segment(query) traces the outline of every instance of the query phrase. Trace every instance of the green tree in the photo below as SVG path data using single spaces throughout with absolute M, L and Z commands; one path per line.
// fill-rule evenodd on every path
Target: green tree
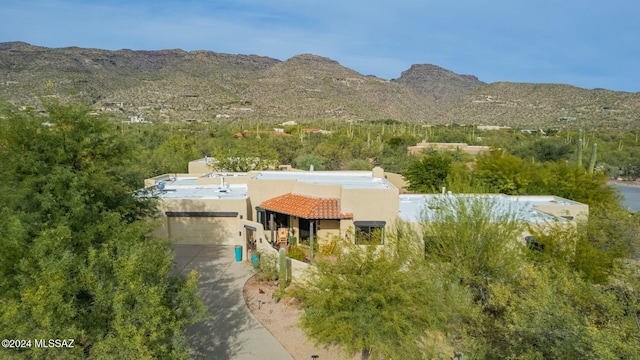
M 347 139 L 347 137 L 333 137 L 330 142 L 328 141 L 324 141 L 318 144 L 313 150 L 313 154 L 324 159 L 323 166 L 328 170 L 340 170 L 347 161 L 352 158 L 351 150 L 353 149 L 352 145 Z
M 187 172 L 188 162 L 202 157 L 196 152 L 196 141 L 192 134 L 185 133 L 183 134 L 175 134 L 171 136 L 151 152 L 150 163 L 154 174 L 177 173 L 183 173 Z
M 479 311 L 465 317 L 463 323 L 449 329 L 453 347 L 474 358 L 498 359 L 591 358 L 636 358 L 640 334 L 637 325 L 639 307 L 635 287 L 639 273 L 637 269 L 629 269 L 625 275 L 620 270 L 625 263 L 619 262 L 617 267 L 610 267 L 606 260 L 601 263 L 580 264 L 580 232 L 571 227 L 557 228 L 545 237 L 536 237 L 545 248 L 528 249 L 519 241 L 525 226 L 520 223 L 524 215 L 516 208 L 511 209 L 486 197 L 443 196 L 427 204 L 422 224 L 426 262 L 444 272 L 439 276 L 448 278 L 449 283 L 464 285 L 475 302 L 469 306 L 479 306 Z M 609 275 L 615 272 L 618 277 L 601 279 L 593 275 L 602 274 Z M 596 243 L 590 248 L 602 251 Z M 455 318 L 456 314 L 448 313 L 447 318 Z M 601 281 L 601 285 L 595 285 L 593 280 Z M 593 273 L 585 273 L 584 269 L 590 269 Z M 600 256 L 608 254 L 606 249 Z
M 519 267 L 523 260 L 521 248 L 518 241 L 524 231 L 523 214 L 517 207 L 499 203 L 497 198 L 465 196 L 446 196 L 436 197 L 428 203 L 421 221 L 421 227 L 423 235 L 425 259 L 429 262 L 449 264 L 456 276 L 474 292 L 474 296 L 485 303 L 489 294 L 486 289 L 489 282 L 495 279 L 507 278 L 518 272 Z
M 531 179 L 530 175 L 532 166 L 524 162 L 523 160 L 516 156 L 508 154 L 503 151 L 493 150 L 489 156 L 480 157 L 477 161 L 473 173 L 476 178 L 487 185 L 493 191 L 513 195 L 527 193 L 527 188 Z
M 428 155 L 414 161 L 403 174 L 404 178 L 409 182 L 408 190 L 426 193 L 433 192 L 438 192 L 441 187 L 446 185 L 446 180 L 452 165 L 452 160 L 450 156 L 446 154 L 438 153 L 432 155 Z
M 100 118 L 91 118 L 86 107 L 47 104 L 49 126 L 44 126 L 42 117 L 6 110 L 0 120 L 0 177 L 0 213 L 6 226 L 0 227 L 0 239 L 3 245 L 0 251 L 0 337 L 14 339 L 36 339 L 59 338 L 75 339 L 74 349 L 33 349 L 8 353 L 19 358 L 187 358 L 189 353 L 183 333 L 184 328 L 204 315 L 204 307 L 196 293 L 197 280 L 195 272 L 184 278 L 171 275 L 172 257 L 167 243 L 150 236 L 154 224 L 146 220 L 154 211 L 155 203 L 152 199 L 134 196 L 137 185 L 129 175 L 136 148 L 119 134 L 111 124 Z
M 545 138 L 543 139 L 538 139 L 532 142 L 522 142 L 512 149 L 512 153 L 517 156 L 524 159 L 529 159 L 533 158 L 537 161 L 542 162 L 565 160 L 570 159 L 575 147 L 557 138 Z
M 325 160 L 323 157 L 315 155 L 309 154 L 303 154 L 295 158 L 294 163 L 296 168 L 304 170 L 309 170 L 313 164 L 314 170 L 324 170 L 325 168 L 324 164 Z
M 350 244 L 338 251 L 335 261 L 319 261 L 303 285 L 296 294 L 302 301 L 305 311 L 301 320 L 301 325 L 307 335 L 320 344 L 342 345 L 348 353 L 360 353 L 362 359 L 418 359 L 437 352 L 428 332 L 443 333 L 447 325 L 456 322 L 448 315 L 455 314 L 459 319 L 469 315 L 461 309 L 470 301 L 463 288 L 446 282 L 435 269 L 424 267 L 420 245 L 415 232 L 406 224 L 399 224 L 387 235 L 390 239 L 385 248 L 368 247 L 364 249 Z
M 614 189 L 606 185 L 606 176 L 601 173 L 590 174 L 584 168 L 574 164 L 561 161 L 546 163 L 537 167 L 537 172 L 532 172 L 529 194 L 551 194 L 580 202 L 585 203 L 591 206 L 617 206 L 620 200 L 616 198 L 616 193 Z
M 345 170 L 371 170 L 373 166 L 370 162 L 364 159 L 353 159 L 348 162 L 345 166 Z

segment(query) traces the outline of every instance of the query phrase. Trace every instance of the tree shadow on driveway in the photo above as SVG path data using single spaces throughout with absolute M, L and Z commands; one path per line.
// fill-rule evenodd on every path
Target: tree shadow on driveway
M 175 271 L 184 275 L 194 269 L 200 273 L 199 292 L 209 312 L 214 318 L 192 325 L 187 329 L 186 334 L 193 350 L 192 359 L 232 359 L 236 360 L 263 359 L 293 359 L 281 344 L 254 318 L 245 303 L 242 291 L 245 282 L 252 274 L 250 265 L 246 262 L 236 262 L 234 256 L 234 247 L 225 245 L 173 245 L 175 256 Z

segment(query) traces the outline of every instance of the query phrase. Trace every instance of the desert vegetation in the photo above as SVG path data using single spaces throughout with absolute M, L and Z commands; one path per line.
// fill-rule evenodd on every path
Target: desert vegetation
M 185 357 L 188 351 L 180 330 L 203 315 L 201 305 L 194 295 L 196 277 L 174 278 L 168 271 L 171 261 L 166 244 L 150 236 L 147 218 L 154 204 L 132 196 L 145 178 L 164 173 L 186 172 L 187 161 L 206 156 L 217 158 L 259 158 L 277 163 L 337 170 L 355 168 L 366 170 L 376 165 L 405 175 L 421 191 L 438 191 L 442 185 L 455 192 L 502 192 L 512 194 L 552 194 L 590 204 L 590 220 L 571 231 L 536 235 L 544 251 L 521 247 L 497 246 L 510 238 L 508 218 L 501 222 L 504 231 L 495 231 L 495 222 L 482 221 L 492 211 L 490 204 L 456 204 L 450 207 L 457 215 L 416 230 L 398 223 L 383 251 L 335 252 L 331 263 L 317 262 L 322 275 L 306 286 L 335 290 L 335 303 L 322 291 L 313 292 L 318 298 L 299 296 L 309 310 L 302 325 L 316 341 L 342 344 L 348 351 L 361 353 L 363 357 L 466 356 L 478 358 L 633 358 L 638 352 L 638 223 L 638 216 L 620 208 L 616 193 L 605 184 L 607 177 L 634 179 L 640 176 L 640 130 L 577 130 L 550 129 L 528 134 L 518 130 L 480 131 L 474 126 L 435 126 L 392 120 L 353 121 L 314 119 L 279 125 L 288 136 L 276 135 L 265 122 L 252 120 L 193 123 L 124 123 L 118 114 L 92 114 L 93 109 L 85 104 L 67 106 L 53 101 L 41 112 L 4 103 L 0 117 L 3 187 L 0 210 L 7 225 L 0 230 L 4 246 L 0 254 L 2 323 L 6 338 L 56 333 L 80 339 L 72 357 L 98 357 L 97 353 L 125 357 Z M 489 156 L 471 157 L 455 152 L 408 154 L 406 148 L 422 140 L 488 145 L 495 149 Z M 565 241 L 575 242 L 575 251 L 567 253 L 561 245 Z M 337 326 L 334 334 L 321 331 L 317 324 Z M 458 240 L 469 247 L 455 253 L 442 251 L 459 247 Z M 336 309 L 341 316 L 325 317 L 327 309 Z M 381 316 L 365 327 L 377 310 Z M 138 341 L 151 335 L 157 342 Z M 595 159 L 589 150 L 598 143 Z M 244 137 L 233 136 L 249 129 Z M 321 128 L 326 132 L 304 131 Z
M 589 90 L 561 84 L 533 84 L 501 82 L 486 84 L 472 75 L 460 75 L 434 65 L 416 64 L 393 80 L 362 75 L 330 59 L 308 54 L 298 55 L 284 61 L 255 55 L 234 55 L 203 51 L 161 50 L 155 51 L 107 50 L 75 48 L 49 49 L 18 42 L 0 43 L 0 98 L 18 107 L 23 106 L 44 111 L 40 98 L 44 96 L 64 101 L 82 101 L 91 105 L 94 111 L 119 115 L 125 120 L 131 116 L 140 116 L 155 122 L 210 121 L 221 118 L 233 123 L 250 120 L 271 125 L 289 120 L 303 121 L 327 119 L 349 121 L 388 119 L 435 124 L 496 125 L 536 129 L 553 127 L 563 129 L 638 129 L 640 116 L 640 94 L 596 89 Z

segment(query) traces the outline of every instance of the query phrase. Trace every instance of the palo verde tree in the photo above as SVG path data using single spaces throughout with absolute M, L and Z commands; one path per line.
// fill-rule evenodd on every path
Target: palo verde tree
M 488 297 L 487 288 L 489 282 L 494 279 L 507 278 L 518 272 L 521 261 L 521 249 L 517 241 L 525 229 L 523 224 L 524 216 L 523 210 L 511 204 L 503 204 L 495 197 L 464 195 L 457 196 L 446 195 L 435 197 L 426 205 L 421 222 L 424 242 L 424 252 L 426 261 L 435 263 L 448 264 L 459 281 L 467 285 L 477 299 L 485 303 Z
M 422 249 L 416 232 L 406 223 L 397 223 L 389 233 L 386 245 L 382 248 L 368 246 L 364 249 L 354 245 L 345 245 L 337 251 L 337 258 L 333 261 L 319 261 L 311 271 L 307 280 L 296 293 L 305 309 L 300 324 L 308 336 L 320 344 L 341 345 L 349 354 L 360 353 L 362 359 L 416 359 L 437 354 L 437 345 L 432 334 L 443 334 L 447 326 L 469 316 L 474 309 L 467 306 L 470 300 L 463 288 L 454 283 L 448 283 L 435 268 L 425 266 Z
M 638 323 L 640 304 L 637 299 L 638 270 L 629 265 L 626 275 L 607 281 L 584 271 L 586 264 L 579 264 L 583 257 L 579 232 L 570 224 L 550 230 L 552 238 L 538 239 L 543 246 L 527 248 L 522 240 L 524 212 L 516 206 L 504 204 L 485 196 L 462 196 L 440 196 L 427 205 L 422 224 L 425 260 L 434 267 L 445 271 L 440 277 L 448 278 L 450 284 L 461 284 L 465 287 L 479 310 L 474 317 L 466 317 L 462 325 L 451 327 L 450 337 L 454 339 L 453 346 L 473 358 L 499 359 L 544 358 L 570 359 L 579 358 L 634 358 L 637 353 L 640 334 Z M 455 318 L 455 314 L 448 314 L 448 318 Z M 594 284 L 594 278 L 603 284 Z
M 172 258 L 168 244 L 150 235 L 154 224 L 145 219 L 154 211 L 154 201 L 134 195 L 137 184 L 129 173 L 136 148 L 124 140 L 107 121 L 89 115 L 87 108 L 80 105 L 66 106 L 47 103 L 48 117 L 5 109 L 0 119 L 0 213 L 3 220 L 0 234 L 0 337 L 10 339 L 74 339 L 74 348 L 51 348 L 3 349 L 2 357 L 55 359 L 94 358 L 188 358 L 189 352 L 183 332 L 185 327 L 202 317 L 205 308 L 195 293 L 197 281 L 195 273 L 183 278 L 171 274 Z
M 440 188 L 446 184 L 446 180 L 452 165 L 452 158 L 446 154 L 440 153 L 434 153 L 415 160 L 403 174 L 403 175 L 409 182 L 408 190 L 426 193 L 438 192 Z

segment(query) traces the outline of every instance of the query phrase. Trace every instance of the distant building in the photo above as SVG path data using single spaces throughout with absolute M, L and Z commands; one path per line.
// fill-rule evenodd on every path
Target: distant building
M 327 135 L 332 133 L 331 132 L 331 131 L 318 128 L 305 128 L 301 130 L 305 133 L 318 133 Z
M 490 130 L 488 131 L 495 130 L 511 130 L 512 128 L 508 126 L 496 126 L 484 125 L 480 125 L 476 127 L 478 128 L 476 129 L 484 131 Z
M 112 101 L 114 102 L 106 102 L 104 103 L 104 107 L 116 107 L 120 108 L 124 106 L 124 102 L 116 101 Z
M 519 131 L 527 134 L 536 134 L 540 133 L 542 135 L 546 135 L 546 133 L 545 131 L 541 129 L 537 130 L 533 129 L 523 129 Z
M 145 120 L 144 117 L 140 116 L 130 116 L 128 121 L 125 122 L 132 124 L 131 123 L 150 124 L 151 122 L 152 121 Z
M 423 140 L 415 146 L 411 146 L 407 148 L 409 154 L 417 154 L 421 153 L 424 149 L 445 150 L 459 150 L 471 155 L 477 156 L 478 155 L 484 155 L 490 153 L 490 147 L 486 146 L 472 146 L 465 143 L 428 143 Z

